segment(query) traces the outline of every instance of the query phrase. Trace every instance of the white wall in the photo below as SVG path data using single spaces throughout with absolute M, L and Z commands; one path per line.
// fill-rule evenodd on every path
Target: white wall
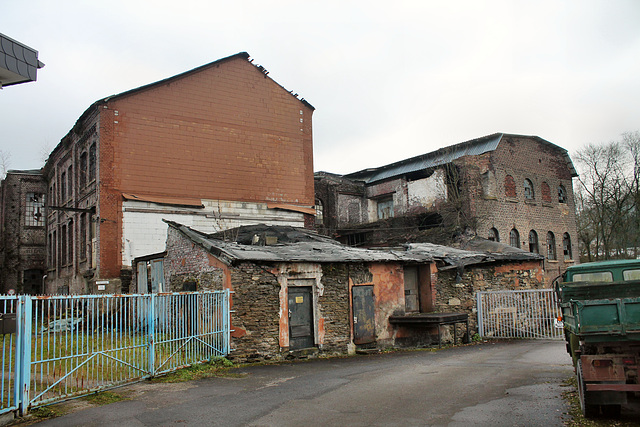
M 186 208 L 136 201 L 124 200 L 123 205 L 123 236 L 122 261 L 123 265 L 130 265 L 134 258 L 164 251 L 167 237 L 167 224 L 162 221 L 164 219 L 173 221 L 188 226 L 205 233 L 212 233 L 242 225 L 264 224 L 271 225 L 284 225 L 298 227 L 304 227 L 304 215 L 300 213 L 278 209 L 269 209 L 266 204 L 207 200 L 202 200 L 205 209 Z
M 409 181 L 407 186 L 408 196 L 408 207 L 421 206 L 431 208 L 439 200 L 446 200 L 447 195 L 444 172 L 442 169 L 438 169 L 429 177 L 413 181 Z

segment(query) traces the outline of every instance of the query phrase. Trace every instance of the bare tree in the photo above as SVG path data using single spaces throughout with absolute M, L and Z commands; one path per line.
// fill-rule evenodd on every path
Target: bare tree
M 583 246 L 581 250 L 588 260 L 596 259 L 622 258 L 627 257 L 629 248 L 638 246 L 637 205 L 633 190 L 639 164 L 633 161 L 634 151 L 637 157 L 639 134 L 635 133 L 623 134 L 623 140 L 598 145 L 589 144 L 577 153 L 576 160 L 581 169 L 577 194 L 578 224 L 579 243 Z

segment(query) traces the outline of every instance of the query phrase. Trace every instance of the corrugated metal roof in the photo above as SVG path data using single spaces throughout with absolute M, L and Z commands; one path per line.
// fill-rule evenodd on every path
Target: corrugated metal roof
M 473 155 L 479 155 L 496 149 L 503 135 L 504 134 L 495 134 L 469 141 L 443 148 L 429 153 L 414 157 L 374 169 L 368 169 L 350 174 L 344 176 L 353 179 L 362 180 L 367 183 L 379 181 L 393 177 L 432 168 L 449 163 L 464 156 Z
M 436 150 L 432 152 L 417 156 L 387 165 L 376 168 L 371 168 L 345 175 L 346 178 L 362 181 L 367 184 L 440 166 L 451 162 L 464 156 L 479 155 L 495 150 L 504 136 L 523 136 L 510 134 L 496 133 Z M 576 171 L 566 150 L 550 142 L 536 136 L 529 136 L 545 144 L 553 147 L 563 152 L 564 157 L 572 176 L 578 176 Z

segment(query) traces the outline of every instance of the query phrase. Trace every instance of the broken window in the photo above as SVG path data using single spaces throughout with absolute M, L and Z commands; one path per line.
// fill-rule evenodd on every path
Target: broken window
M 73 195 L 73 171 L 72 166 L 69 166 L 67 173 L 67 186 L 68 196 L 70 199 Z
M 497 242 L 501 241 L 499 239 L 499 235 L 498 230 L 494 227 L 489 230 L 488 236 L 488 240 Z
M 377 215 L 379 220 L 391 218 L 394 216 L 394 212 L 393 197 L 382 199 L 377 202 Z
M 88 176 L 89 182 L 95 180 L 96 176 L 96 144 L 95 142 L 91 144 L 89 151 L 89 155 Z
M 67 196 L 66 187 L 66 172 L 62 172 L 60 176 L 60 187 L 59 185 L 60 193 L 60 202 L 63 203 L 66 201 L 66 194 Z
M 529 233 L 529 250 L 530 252 L 538 254 L 539 253 L 538 236 L 536 231 L 532 229 Z
M 44 210 L 45 194 L 27 193 L 26 196 L 25 222 L 25 226 L 29 226 L 40 227 L 44 226 Z
M 320 199 L 316 199 L 315 208 L 316 213 L 316 217 L 315 221 L 316 225 L 323 225 L 323 204 L 321 200 Z
M 555 260 L 557 259 L 556 255 L 555 238 L 554 233 L 550 231 L 547 234 L 547 252 L 548 252 L 547 256 L 549 260 Z
M 62 267 L 67 264 L 67 226 L 63 225 L 60 232 L 60 245 L 58 253 L 59 255 L 59 266 Z
M 516 191 L 516 187 L 514 178 L 510 175 L 506 175 L 505 180 L 505 196 L 511 198 L 515 198 L 517 195 Z
M 73 220 L 70 220 L 68 224 L 68 235 L 67 256 L 67 261 L 70 265 L 71 264 L 73 263 L 73 259 L 74 237 L 74 231 Z
M 559 185 L 558 188 L 558 202 L 561 203 L 565 203 L 567 202 L 566 197 L 566 191 L 563 185 Z
M 87 214 L 83 212 L 80 216 L 79 234 L 80 232 L 79 241 L 79 260 L 86 260 L 86 251 L 87 243 L 86 245 L 87 237 Z
M 514 227 L 510 232 L 510 245 L 514 247 L 520 248 L 520 241 L 519 232 Z
M 524 182 L 524 195 L 526 200 L 533 200 L 535 195 L 534 194 L 534 188 L 532 183 L 530 179 L 525 179 Z
M 573 259 L 572 256 L 572 252 L 570 235 L 568 233 L 564 233 L 563 238 L 563 246 L 564 258 L 565 260 L 569 260 Z
M 79 188 L 81 189 L 85 187 L 86 186 L 87 170 L 87 153 L 83 152 L 80 157 L 80 161 L 78 171 L 78 176 Z

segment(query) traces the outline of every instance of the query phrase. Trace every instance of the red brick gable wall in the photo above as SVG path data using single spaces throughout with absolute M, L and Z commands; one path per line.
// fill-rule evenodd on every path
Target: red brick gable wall
M 134 192 L 159 195 L 257 202 L 276 201 L 312 206 L 314 202 L 311 123 L 312 109 L 298 100 L 246 60 L 239 58 L 218 64 L 194 74 L 109 102 L 108 108 L 102 110 L 102 119 L 112 122 L 113 169 L 112 189 L 117 192 Z M 102 150 L 106 141 L 101 136 Z

